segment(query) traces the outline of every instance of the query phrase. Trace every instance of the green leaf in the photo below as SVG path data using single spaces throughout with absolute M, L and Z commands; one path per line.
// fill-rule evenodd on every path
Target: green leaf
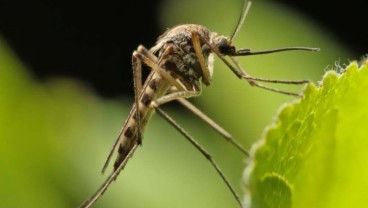
M 271 207 L 313 207 L 317 208 L 340 207 L 365 207 L 368 194 L 367 164 L 368 160 L 368 132 L 366 128 L 368 121 L 368 101 L 367 97 L 368 87 L 368 62 L 366 61 L 360 68 L 356 62 L 351 63 L 341 75 L 333 70 L 326 73 L 323 80 L 318 88 L 311 83 L 305 88 L 303 97 L 295 102 L 283 106 L 277 119 L 266 130 L 263 138 L 252 147 L 252 156 L 249 165 L 246 169 L 244 178 L 247 191 L 245 200 L 248 207 L 260 207 L 264 208 Z

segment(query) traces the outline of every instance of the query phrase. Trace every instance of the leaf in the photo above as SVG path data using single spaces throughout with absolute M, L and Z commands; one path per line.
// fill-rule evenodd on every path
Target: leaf
M 305 88 L 303 97 L 295 102 L 285 105 L 281 109 L 277 119 L 265 130 L 264 137 L 252 146 L 252 154 L 249 165 L 245 171 L 244 177 L 246 189 L 245 203 L 250 207 L 313 207 L 317 208 L 340 207 L 365 207 L 368 194 L 367 164 L 368 160 L 368 133 L 367 129 L 368 117 L 368 101 L 367 97 L 368 87 L 368 60 L 360 68 L 356 62 L 351 63 L 341 75 L 333 70 L 326 73 L 319 87 L 310 84 Z

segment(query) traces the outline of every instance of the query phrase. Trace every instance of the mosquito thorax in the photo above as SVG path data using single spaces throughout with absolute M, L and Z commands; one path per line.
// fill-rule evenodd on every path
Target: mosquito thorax
M 204 26 L 196 24 L 182 24 L 169 29 L 163 34 L 158 39 L 155 46 L 151 48 L 151 52 L 155 54 L 159 59 L 161 64 L 166 71 L 167 69 L 172 76 L 180 79 L 187 89 L 194 89 L 199 90 L 201 82 L 203 76 L 201 66 L 194 48 L 192 37 L 193 33 L 197 34 L 199 39 L 200 45 L 204 60 L 206 63 L 212 65 L 214 57 L 209 55 L 212 53 L 210 46 L 206 44 L 211 42 L 212 33 Z M 211 65 L 210 74 L 210 79 L 212 75 L 212 67 Z M 206 85 L 209 85 L 207 81 Z

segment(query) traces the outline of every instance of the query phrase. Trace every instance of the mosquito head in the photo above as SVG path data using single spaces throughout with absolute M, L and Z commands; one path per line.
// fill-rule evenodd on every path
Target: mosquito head
M 214 35 L 211 41 L 212 44 L 217 51 L 223 55 L 227 55 L 232 56 L 236 55 L 236 50 L 234 46 L 232 45 L 232 41 L 228 38 L 224 36 L 215 34 Z

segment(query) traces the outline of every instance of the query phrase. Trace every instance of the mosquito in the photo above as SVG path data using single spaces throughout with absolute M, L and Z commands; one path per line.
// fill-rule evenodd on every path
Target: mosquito
M 241 199 L 211 156 L 206 150 L 159 106 L 172 101 L 177 101 L 205 122 L 245 155 L 249 156 L 249 152 L 224 129 L 194 106 L 187 99 L 201 95 L 202 83 L 208 87 L 212 80 L 214 56 L 217 55 L 238 78 L 246 80 L 250 85 L 283 94 L 298 96 L 298 94 L 273 88 L 259 83 L 306 84 L 309 80 L 299 80 L 295 81 L 258 78 L 248 75 L 234 57 L 241 56 L 246 56 L 294 50 L 318 51 L 318 48 L 300 47 L 290 47 L 259 51 L 252 51 L 247 48 L 236 49 L 232 42 L 239 32 L 252 3 L 244 1 L 243 9 L 236 28 L 229 38 L 210 31 L 206 27 L 195 24 L 182 24 L 168 30 L 158 38 L 156 45 L 149 49 L 141 45 L 132 53 L 132 65 L 133 71 L 135 100 L 127 119 L 114 144 L 102 169 L 102 173 L 104 173 L 115 151 L 117 150 L 117 157 L 113 167 L 113 171 L 94 195 L 84 202 L 81 207 L 91 207 L 103 194 L 125 166 L 135 151 L 142 143 L 142 133 L 153 113 L 156 112 L 182 134 L 212 165 L 233 195 L 240 207 L 243 207 Z M 142 86 L 142 66 L 143 62 L 152 70 Z

